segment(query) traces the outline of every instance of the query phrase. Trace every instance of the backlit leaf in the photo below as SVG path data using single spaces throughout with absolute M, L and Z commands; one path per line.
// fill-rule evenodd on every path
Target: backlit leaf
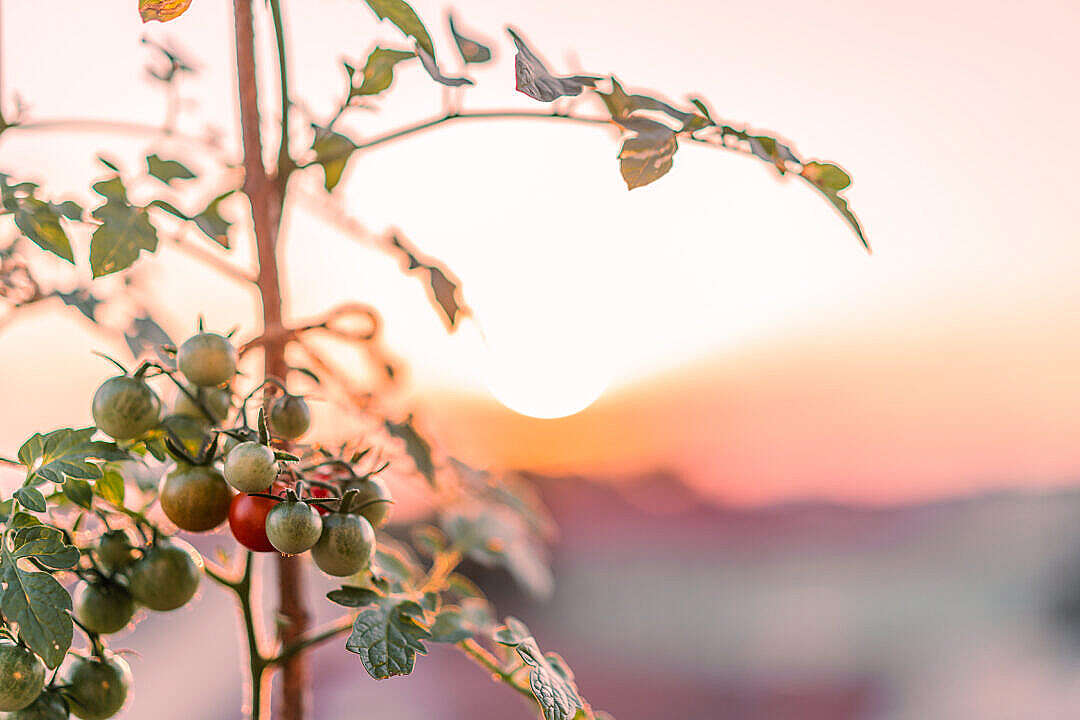
M 69 478 L 92 480 L 101 477 L 102 471 L 94 460 L 122 460 L 129 457 L 112 442 L 96 441 L 90 439 L 97 429 L 90 427 L 81 429 L 60 429 L 44 434 L 35 434 L 23 444 L 18 453 L 19 460 L 28 469 L 27 484 L 37 484 L 44 481 L 63 483 Z
M 841 191 L 847 188 L 851 182 L 850 176 L 842 169 L 834 164 L 813 161 L 805 163 L 800 175 L 825 196 L 852 228 L 868 252 L 871 248 L 858 219 L 848 206 L 847 200 L 839 195 Z
M 439 612 L 430 628 L 432 642 L 449 643 L 456 643 L 466 639 L 486 636 L 490 631 L 494 621 L 489 602 L 479 598 L 465 598 L 459 606 L 452 605 L 443 607 Z
M 385 427 L 391 435 L 404 441 L 406 451 L 413 460 L 417 469 L 428 481 L 430 485 L 435 486 L 435 471 L 431 446 L 419 433 L 413 425 L 411 414 L 406 420 L 400 423 L 396 423 L 389 420 L 385 420 Z
M 60 222 L 61 217 L 67 217 L 67 213 L 74 213 L 78 211 L 76 218 L 81 217 L 81 208 L 74 202 L 55 205 L 34 197 L 37 187 L 29 182 L 10 186 L 6 176 L 0 175 L 0 199 L 4 211 L 12 214 L 16 226 L 24 236 L 43 249 L 56 255 L 69 262 L 74 263 L 73 253 L 69 238 Z
M 508 27 L 508 32 L 511 36 L 517 48 L 515 59 L 516 89 L 526 95 L 542 102 L 552 102 L 560 97 L 580 95 L 584 87 L 594 87 L 599 78 L 588 76 L 557 77 L 551 74 L 545 65 L 524 41 L 519 34 Z
M 570 720 L 585 707 L 574 681 L 574 675 L 565 661 L 555 653 L 542 653 L 535 639 L 521 622 L 507 617 L 507 625 L 496 634 L 496 641 L 514 648 L 521 659 L 530 669 L 530 688 L 542 710 L 545 720 Z
M 70 293 L 55 292 L 65 305 L 76 308 L 85 316 L 92 321 L 96 321 L 96 311 L 97 307 L 102 301 L 84 288 L 77 288 Z
M 139 13 L 143 22 L 157 21 L 164 22 L 174 20 L 188 10 L 192 0 L 139 0 Z
M 396 233 L 389 240 L 390 246 L 401 254 L 405 261 L 405 270 L 419 275 L 426 280 L 430 291 L 430 298 L 441 311 L 450 331 L 456 329 L 459 319 L 468 311 L 461 296 L 460 282 L 443 266 L 435 260 L 420 255 L 419 251 Z
M 155 153 L 147 156 L 146 161 L 148 172 L 149 174 L 167 184 L 171 184 L 175 180 L 179 180 L 192 179 L 196 177 L 194 173 L 180 162 L 173 160 L 163 159 Z
M 92 273 L 95 278 L 125 269 L 134 263 L 142 250 L 155 251 L 158 240 L 156 231 L 145 208 L 131 205 L 128 200 L 125 187 L 119 176 L 92 185 L 94 191 L 106 198 L 105 202 L 93 210 L 92 216 L 101 223 L 92 234 L 90 258 Z
M 492 53 L 490 48 L 476 40 L 472 39 L 461 34 L 457 29 L 453 15 L 451 13 L 448 17 L 449 28 L 463 61 L 468 64 L 478 64 L 487 62 L 492 59 Z
M 174 346 L 175 344 L 168 334 L 152 317 L 145 313 L 132 319 L 130 327 L 124 333 L 124 338 L 135 359 L 139 359 L 148 353 L 152 352 L 160 359 L 164 360 L 166 365 L 171 365 L 174 361 L 161 351 L 162 346 Z
M 369 55 L 361 72 L 362 81 L 359 87 L 351 87 L 350 96 L 364 96 L 375 95 L 389 88 L 393 81 L 393 69 L 399 63 L 417 57 L 413 52 L 376 47 Z
M 315 153 L 315 162 L 324 168 L 324 185 L 328 193 L 339 183 L 345 167 L 352 152 L 356 149 L 356 145 L 348 137 L 328 129 L 314 126 L 315 134 L 312 149 Z
M 94 489 L 97 494 L 108 502 L 118 506 L 122 506 L 125 498 L 125 484 L 123 476 L 115 468 L 106 468 L 103 472 L 103 476 L 95 482 Z
M 388 19 L 402 31 L 405 35 L 413 37 L 420 46 L 433 57 L 435 56 L 435 49 L 430 35 L 414 10 L 404 0 L 365 0 L 379 19 Z

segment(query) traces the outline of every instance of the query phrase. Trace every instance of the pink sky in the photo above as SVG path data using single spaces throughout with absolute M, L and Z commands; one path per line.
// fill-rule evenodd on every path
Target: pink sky
M 505 123 L 451 127 L 357 157 L 337 196 L 351 214 L 376 231 L 393 224 L 458 274 L 489 342 L 527 349 L 531 362 L 510 362 L 516 384 L 558 390 L 583 375 L 607 392 L 586 412 L 559 421 L 522 418 L 491 399 L 479 360 L 485 352 L 475 325 L 447 338 L 414 279 L 397 277 L 395 261 L 340 237 L 302 207 L 287 219 L 287 254 L 293 316 L 309 315 L 342 298 L 376 302 L 386 314 L 389 342 L 413 366 L 412 382 L 433 434 L 477 464 L 519 464 L 559 471 L 630 472 L 671 466 L 722 497 L 752 501 L 807 494 L 880 501 L 1009 484 L 1037 485 L 1070 481 L 1079 470 L 1080 388 L 1080 251 L 1072 206 L 1080 108 L 1074 88 L 1080 8 L 1072 3 L 759 3 L 754 6 L 676 2 L 657 5 L 599 0 L 586 4 L 472 2 L 457 9 L 461 24 L 496 41 L 499 62 L 476 72 L 467 107 L 540 107 L 514 91 L 505 23 L 513 23 L 559 68 L 616 73 L 627 87 L 708 97 L 718 115 L 790 137 L 803 155 L 837 161 L 855 177 L 849 196 L 876 249 L 870 259 L 826 204 L 800 184 L 779 182 L 754 162 L 704 149 L 680 148 L 673 172 L 654 185 L 628 193 L 617 174 L 615 139 L 604 129 Z M 5 109 L 17 91 L 38 117 L 111 117 L 158 122 L 163 99 L 143 78 L 142 28 L 127 1 L 74 11 L 63 1 L 4 5 L 3 69 Z M 0 394 L 17 412 L 0 416 L 0 448 L 7 454 L 31 431 L 86 421 L 90 393 L 108 370 L 88 352 L 105 347 L 74 316 L 39 313 L 0 335 Z M 332 108 L 341 84 L 340 56 L 361 60 L 374 42 L 404 47 L 399 36 L 356 0 L 288 3 L 294 93 L 319 117 Z M 228 4 L 197 0 L 183 20 L 145 28 L 156 38 L 171 37 L 201 63 L 202 74 L 183 89 L 193 101 L 187 128 L 213 124 L 233 138 L 236 128 Z M 0 140 L 0 169 L 84 200 L 101 150 L 133 169 L 147 146 L 142 138 L 10 134 Z M 194 281 L 189 263 L 166 251 L 170 262 L 150 272 L 170 302 L 159 311 L 169 330 L 180 336 L 200 311 L 218 328 L 249 322 L 251 298 L 211 277 Z M 415 68 L 404 69 L 379 114 L 358 114 L 348 126 L 360 136 L 438 113 L 439 91 Z M 415 2 L 447 63 L 452 56 L 441 3 Z M 212 159 L 168 145 L 168 153 L 209 172 Z M 317 171 L 301 181 L 311 188 L 321 180 Z

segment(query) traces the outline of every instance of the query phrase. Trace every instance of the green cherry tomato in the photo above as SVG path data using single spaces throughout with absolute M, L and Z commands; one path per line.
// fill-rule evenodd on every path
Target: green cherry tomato
M 232 494 L 222 475 L 212 467 L 178 464 L 165 478 L 160 491 L 159 502 L 167 517 L 179 528 L 192 532 L 205 532 L 217 527 L 226 521 Z
M 268 514 L 266 520 L 266 533 L 271 544 L 282 554 L 298 554 L 310 549 L 319 540 L 322 530 L 322 518 L 314 507 L 302 501 L 291 501 L 287 500 L 278 503 Z
M 275 400 L 271 407 L 269 415 L 269 424 L 273 434 L 288 440 L 294 440 L 300 437 L 309 429 L 311 422 L 310 408 L 304 399 L 298 396 L 284 395 Z
M 33 703 L 21 710 L 3 714 L 4 720 L 68 720 L 69 716 L 68 704 L 60 690 L 48 688 L 43 691 Z
M 390 492 L 383 480 L 375 477 L 348 482 L 345 490 L 355 489 L 358 493 L 348 510 L 358 513 L 369 521 L 376 528 L 380 528 L 385 525 L 389 517 L 392 505 Z
M 161 401 L 155 392 L 142 380 L 125 375 L 111 378 L 105 381 L 96 391 L 92 401 L 92 414 L 96 426 L 105 433 L 117 440 L 129 440 L 140 436 L 157 425 L 161 410 Z
M 68 699 L 71 711 L 75 716 L 84 720 L 104 720 L 117 714 L 124 705 L 131 682 L 131 672 L 127 663 L 120 657 L 111 654 L 104 658 L 76 658 L 65 675 L 66 687 L 64 691 Z
M 231 408 L 231 393 L 227 388 L 219 387 L 209 387 L 187 386 L 187 393 L 178 390 L 174 404 L 173 411 L 175 415 L 187 416 L 216 425 L 224 421 L 227 417 Z M 209 418 L 196 401 L 200 401 L 210 413 Z M 195 400 L 187 394 L 195 395 Z
M 140 604 L 154 611 L 169 611 L 183 606 L 194 596 L 200 583 L 203 561 L 198 552 L 186 542 L 174 538 L 167 543 L 161 543 L 149 549 L 127 572 L 130 591 L 135 600 Z
M 97 559 L 106 571 L 115 572 L 130 566 L 135 560 L 134 548 L 124 530 L 113 530 L 102 535 L 98 542 L 96 550 Z
M 198 386 L 211 387 L 222 385 L 232 380 L 236 373 L 238 356 L 236 350 L 227 338 L 213 333 L 199 333 L 187 339 L 179 348 L 177 354 L 178 368 L 190 382 Z
M 328 575 L 342 577 L 352 575 L 368 567 L 374 556 L 376 543 L 375 533 L 370 523 L 364 518 L 358 515 L 343 513 L 333 513 L 323 518 L 323 529 L 318 541 L 311 549 L 312 558 L 319 569 Z
M 45 665 L 39 657 L 27 648 L 9 641 L 2 641 L 0 645 L 0 711 L 16 711 L 25 708 L 35 701 L 42 692 L 45 679 Z
M 266 491 L 277 477 L 278 468 L 274 450 L 257 442 L 243 442 L 231 449 L 226 458 L 224 469 L 224 479 L 235 489 L 245 493 Z
M 101 634 L 110 634 L 120 631 L 129 624 L 135 612 L 135 603 L 129 591 L 118 583 L 107 581 L 88 583 L 81 583 L 73 596 L 74 615 L 88 630 Z

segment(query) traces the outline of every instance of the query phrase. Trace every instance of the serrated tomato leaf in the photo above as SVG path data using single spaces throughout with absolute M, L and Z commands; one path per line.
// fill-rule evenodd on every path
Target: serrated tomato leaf
M 419 251 L 396 233 L 390 237 L 389 246 L 400 254 L 405 261 L 405 271 L 413 273 L 426 280 L 429 291 L 429 297 L 435 306 L 440 310 L 449 331 L 456 329 L 458 321 L 469 311 L 463 302 L 460 281 L 440 262 L 429 257 L 422 256 Z
M 431 447 L 427 440 L 420 435 L 413 424 L 411 414 L 401 423 L 385 420 L 385 426 L 390 435 L 404 441 L 407 454 L 411 457 L 417 469 L 427 480 L 431 486 L 435 487 L 435 471 Z
M 92 272 L 95 278 L 123 270 L 131 266 L 138 258 L 142 249 L 153 253 L 157 247 L 158 239 L 156 230 L 151 223 L 146 208 L 133 206 L 128 200 L 126 190 L 119 176 L 95 183 L 92 189 L 105 198 L 105 202 L 93 210 L 92 217 L 101 223 L 94 231 L 91 238 L 90 260 Z
M 62 484 L 69 478 L 92 480 L 102 476 L 101 468 L 93 461 L 100 460 L 123 460 L 129 457 L 112 442 L 96 441 L 91 439 L 96 429 L 92 427 L 80 429 L 64 428 L 44 434 L 35 434 L 23 444 L 18 453 L 19 460 L 28 470 L 26 484 L 37 484 L 46 481 Z
M 561 97 L 580 95 L 585 87 L 595 87 L 598 78 L 593 76 L 580 76 L 558 77 L 552 74 L 541 60 L 514 29 L 506 28 L 517 48 L 515 63 L 516 89 L 526 95 L 542 102 L 551 102 Z
M 73 264 L 74 258 L 71 243 L 60 221 L 61 217 L 68 217 L 65 213 L 71 209 L 66 203 L 62 205 L 54 205 L 34 197 L 37 187 L 31 183 L 25 183 L 10 185 L 6 176 L 0 175 L 0 199 L 4 211 L 11 213 L 16 226 L 23 235 L 41 248 Z M 75 203 L 70 204 L 78 209 Z
M 0 602 L 5 619 L 18 625 L 20 635 L 30 648 L 40 656 L 49 668 L 55 668 L 59 666 L 72 642 L 73 625 L 70 613 L 72 606 L 70 595 L 57 580 L 47 573 L 26 571 L 18 567 L 16 560 L 5 550 L 3 575 L 5 586 Z
M 465 598 L 460 606 L 450 605 L 444 607 L 438 612 L 430 629 L 432 642 L 447 643 L 456 643 L 469 638 L 485 636 L 489 633 L 494 621 L 489 602 L 479 598 Z
M 359 655 L 368 673 L 376 680 L 412 673 L 416 654 L 426 654 L 426 648 L 422 641 L 430 638 L 431 634 L 424 624 L 424 610 L 416 601 L 396 597 L 379 598 L 372 604 L 363 608 L 354 620 L 352 632 L 346 643 L 346 649 Z
M 542 653 L 535 639 L 521 621 L 507 617 L 505 626 L 496 632 L 497 641 L 514 649 L 522 660 L 530 669 L 530 688 L 540 707 L 546 720 L 572 720 L 585 706 L 576 686 L 573 673 L 566 662 L 557 653 Z

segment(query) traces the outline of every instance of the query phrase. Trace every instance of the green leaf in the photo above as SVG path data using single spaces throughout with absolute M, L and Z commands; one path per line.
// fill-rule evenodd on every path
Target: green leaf
M 44 512 L 47 508 L 45 499 L 41 492 L 34 487 L 24 486 L 16 490 L 13 494 L 15 498 L 24 507 L 35 512 Z
M 613 119 L 620 119 L 629 117 L 634 113 L 640 111 L 649 111 L 662 113 L 667 115 L 681 124 L 681 131 L 693 131 L 713 124 L 711 120 L 706 116 L 684 111 L 656 98 L 640 94 L 627 94 L 617 79 L 613 76 L 611 80 L 612 88 L 610 93 L 598 92 Z
M 822 193 L 849 224 L 867 251 L 871 251 L 870 245 L 864 233 L 859 220 L 850 209 L 846 199 L 838 194 L 850 185 L 852 179 L 844 170 L 834 164 L 812 161 L 805 164 L 801 172 L 801 176 Z
M 487 62 L 492 59 L 492 53 L 489 47 L 475 40 L 469 38 L 461 34 L 456 27 L 452 12 L 448 17 L 449 28 L 459 52 L 463 60 L 467 64 L 478 64 Z
M 59 569 L 66 569 L 75 565 L 79 558 L 78 549 L 70 545 L 65 541 L 63 533 L 57 528 L 38 523 L 22 527 L 13 537 L 11 557 L 15 560 L 32 557 L 52 568 Z
M 419 433 L 414 426 L 410 415 L 401 423 L 396 423 L 389 420 L 385 420 L 385 427 L 392 436 L 404 441 L 407 454 L 412 458 L 417 469 L 428 481 L 431 486 L 435 487 L 435 471 L 431 446 Z
M 223 200 L 232 195 L 234 191 L 229 191 L 214 198 L 203 211 L 196 215 L 193 219 L 197 227 L 201 230 L 210 238 L 226 249 L 230 248 L 228 236 L 228 231 L 232 224 L 221 215 L 219 206 Z
M 445 606 L 439 612 L 430 628 L 432 642 L 447 643 L 456 643 L 466 639 L 486 636 L 495 621 L 489 603 L 479 598 L 467 598 L 458 606 Z
M 402 0 L 365 0 L 379 19 L 388 19 L 406 35 L 414 38 L 421 48 L 434 57 L 435 51 L 431 37 L 420 19 L 412 8 Z
M 440 69 L 434 57 L 428 53 L 421 47 L 417 47 L 417 54 L 421 61 L 422 66 L 431 78 L 442 85 L 450 87 L 456 87 L 468 85 L 474 85 L 473 81 L 466 77 L 452 77 L 444 75 Z
M 0 606 L 7 621 L 18 623 L 20 636 L 34 652 L 38 654 L 49 668 L 55 668 L 59 666 L 71 644 L 73 632 L 73 624 L 70 614 L 72 607 L 70 595 L 51 575 L 40 572 L 29 572 L 18 567 L 17 562 L 9 553 L 5 552 L 4 565 L 4 579 L 6 586 L 0 599 Z
M 123 476 L 115 468 L 106 468 L 103 472 L 102 477 L 96 481 L 94 488 L 98 495 L 108 502 L 118 506 L 123 506 L 125 495 L 125 484 Z
M 352 152 L 356 149 L 356 145 L 348 138 L 341 134 L 325 128 L 313 126 L 315 133 L 312 149 L 315 153 L 315 162 L 324 168 L 324 186 L 327 192 L 331 192 L 341 179 L 342 174 Z
M 90 257 L 91 269 L 95 278 L 123 270 L 131 266 L 138 258 L 141 250 L 156 251 L 158 239 L 156 231 L 145 208 L 131 205 L 128 200 L 125 187 L 119 176 L 93 184 L 93 190 L 105 198 L 105 202 L 93 210 L 92 217 L 102 222 L 92 234 Z
M 645 118 L 636 117 L 616 118 L 617 123 L 636 134 L 626 138 L 618 155 L 622 177 L 630 190 L 649 184 L 666 174 L 673 167 L 673 156 L 677 149 L 676 135 L 671 129 L 662 124 Z
M 416 653 L 426 654 L 426 649 L 422 642 L 432 636 L 424 624 L 424 612 L 422 607 L 414 601 L 397 597 L 376 598 L 372 604 L 363 608 L 354 620 L 352 632 L 346 643 L 346 649 L 359 655 L 368 673 L 375 679 L 380 679 L 409 674 L 413 670 Z
M 63 484 L 63 493 L 70 501 L 79 506 L 88 509 L 92 507 L 93 494 L 91 485 L 85 480 L 74 478 L 70 478 Z
M 551 102 L 561 97 L 580 95 L 584 87 L 595 87 L 598 78 L 591 76 L 582 76 L 560 77 L 554 76 L 514 29 L 508 28 L 508 32 L 511 36 L 517 48 L 515 59 L 516 89 L 526 95 L 542 102 Z
M 164 159 L 155 153 L 147 156 L 146 159 L 147 168 L 150 175 L 167 184 L 171 184 L 175 180 L 181 180 L 192 179 L 196 177 L 194 173 L 180 162 L 173 160 Z
M 545 720 L 570 720 L 585 707 L 576 686 L 573 673 L 566 662 L 557 653 L 542 653 L 535 639 L 522 622 L 507 617 L 507 625 L 496 633 L 496 641 L 514 648 L 522 660 L 530 669 L 530 688 L 542 710 Z
M 377 46 L 369 55 L 361 72 L 362 80 L 359 87 L 353 86 L 350 91 L 350 97 L 376 95 L 389 88 L 393 81 L 393 69 L 399 63 L 417 57 L 413 52 L 382 48 Z
M 81 209 L 73 202 L 56 205 L 42 201 L 34 196 L 38 186 L 31 183 L 8 184 L 8 176 L 0 174 L 0 198 L 4 211 L 12 214 L 16 225 L 22 234 L 44 250 L 52 253 L 73 264 L 74 260 L 71 244 L 59 220 L 74 207 L 80 213 L 76 216 L 81 218 Z
M 49 203 L 50 208 L 55 212 L 68 219 L 74 221 L 81 221 L 83 213 L 82 207 L 74 201 L 69 200 L 61 203 Z
M 24 235 L 41 248 L 73 264 L 74 258 L 70 241 L 60 223 L 60 214 L 48 204 L 34 197 L 22 199 L 14 213 L 15 224 Z
M 45 481 L 63 484 L 68 478 L 91 480 L 99 479 L 103 473 L 94 460 L 121 460 L 129 457 L 112 442 L 90 440 L 96 429 L 91 427 L 76 430 L 68 428 L 56 430 L 46 434 L 36 434 L 27 440 L 18 452 L 19 461 L 28 469 L 27 484 L 38 484 Z
M 428 557 L 433 557 L 447 549 L 448 545 L 448 541 L 444 533 L 436 527 L 428 525 L 421 525 L 414 528 L 412 532 L 412 540 L 413 544 L 420 553 Z
M 799 162 L 797 157 L 789 146 L 770 136 L 748 136 L 749 145 L 752 153 L 759 158 L 774 165 L 780 175 L 784 175 L 787 171 L 787 162 Z
M 460 283 L 445 266 L 433 259 L 423 256 L 410 244 L 396 233 L 391 236 L 389 243 L 390 247 L 401 254 L 405 262 L 405 272 L 412 272 L 425 279 L 430 290 L 429 297 L 433 303 L 441 312 L 449 331 L 456 329 L 459 320 L 468 312 L 461 295 Z
M 390 582 L 391 589 L 398 590 L 417 581 L 421 574 L 421 570 L 416 560 L 406 548 L 385 539 L 380 539 L 375 555 L 375 564 L 381 577 Z
M 380 597 L 379 593 L 369 589 L 352 586 L 343 586 L 342 588 L 331 591 L 327 594 L 327 598 L 333 602 L 342 606 L 355 608 L 367 606 L 377 601 Z
M 163 346 L 175 346 L 174 342 L 163 328 L 148 314 L 145 313 L 132 319 L 130 327 L 124 331 L 124 338 L 133 356 L 137 360 L 150 352 L 154 353 L 163 364 L 168 367 L 175 367 L 175 359 L 166 354 L 162 349 Z

